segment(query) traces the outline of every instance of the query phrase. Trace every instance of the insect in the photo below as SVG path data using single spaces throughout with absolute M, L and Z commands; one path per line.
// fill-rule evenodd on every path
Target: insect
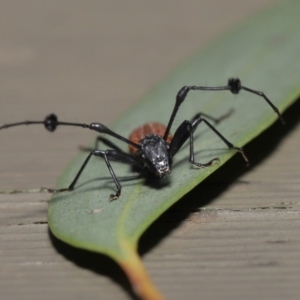
M 248 160 L 242 148 L 236 147 L 230 142 L 206 119 L 210 119 L 216 123 L 225 117 L 217 119 L 202 113 L 198 113 L 190 121 L 186 120 L 182 122 L 173 135 L 171 135 L 170 130 L 179 108 L 186 98 L 189 92 L 193 90 L 212 91 L 221 91 L 228 90 L 233 94 L 237 94 L 242 90 L 252 93 L 261 97 L 268 103 L 278 116 L 284 125 L 284 120 L 279 111 L 264 93 L 243 86 L 238 78 L 230 78 L 226 86 L 209 87 L 205 86 L 185 86 L 181 88 L 177 94 L 175 104 L 167 126 L 157 123 L 148 123 L 134 130 L 128 138 L 122 136 L 111 130 L 101 123 L 94 123 L 88 124 L 80 123 L 60 122 L 54 113 L 49 115 L 42 121 L 26 121 L 8 124 L 1 126 L 0 130 L 11 127 L 23 125 L 43 124 L 48 131 L 52 132 L 56 130 L 57 126 L 73 126 L 85 128 L 104 134 L 111 136 L 129 145 L 130 154 L 125 152 L 104 137 L 97 137 L 95 149 L 84 148 L 90 152 L 73 180 L 67 188 L 59 189 L 44 189 L 51 193 L 57 193 L 73 190 L 78 180 L 89 161 L 92 156 L 97 156 L 103 158 L 114 182 L 117 190 L 116 193 L 109 196 L 110 200 L 118 199 L 121 194 L 122 187 L 111 165 L 110 161 L 116 161 L 132 165 L 141 173 L 145 170 L 159 178 L 164 177 L 170 173 L 172 164 L 173 158 L 187 140 L 189 140 L 190 153 L 189 158 L 190 163 L 197 168 L 208 167 L 219 161 L 219 159 L 215 158 L 205 163 L 195 162 L 194 155 L 193 134 L 200 123 L 204 123 L 231 149 L 235 150 L 240 153 L 248 165 Z M 97 149 L 98 141 L 101 141 L 112 149 L 102 150 Z

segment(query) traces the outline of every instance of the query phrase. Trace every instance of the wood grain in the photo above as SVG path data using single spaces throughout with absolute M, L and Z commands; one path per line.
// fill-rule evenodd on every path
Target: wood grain
M 217 1 L 154 1 L 142 2 L 117 0 L 104 3 L 100 1 L 52 1 L 44 2 L 2 1 L 0 15 L 0 69 L 1 87 L 0 124 L 28 119 L 38 120 L 53 112 L 63 120 L 87 122 L 98 121 L 108 124 L 149 90 L 178 64 L 231 26 L 275 1 L 239 1 L 235 0 Z M 299 190 L 299 155 L 300 127 L 296 113 L 300 108 L 298 103 L 286 114 L 288 124 L 284 129 L 278 124 L 246 149 L 253 165 L 246 171 L 238 156 L 193 192 L 193 198 L 188 195 L 154 224 L 142 239 L 140 248 L 147 268 L 157 286 L 168 299 L 298 299 L 300 293 Z M 16 194 L 0 194 L 0 281 L 1 299 L 106 299 L 133 299 L 129 285 L 121 270 L 106 257 L 71 248 L 52 237 L 45 223 L 49 194 L 20 193 Z M 62 128 L 52 135 L 38 126 L 27 128 L 16 128 L 1 132 L 0 161 L 0 190 L 54 187 L 56 179 L 68 162 L 78 152 L 78 146 L 88 143 L 94 136 L 71 128 Z

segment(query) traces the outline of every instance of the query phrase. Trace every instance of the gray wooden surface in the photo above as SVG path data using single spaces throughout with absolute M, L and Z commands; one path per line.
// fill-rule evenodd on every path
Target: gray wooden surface
M 274 2 L 270 0 L 178 1 L 78 1 L 51 1 L 0 1 L 0 124 L 28 119 L 43 119 L 48 113 L 55 112 L 64 120 L 88 122 L 97 121 L 109 124 L 163 78 L 178 64 L 233 25 Z M 247 171 L 239 159 L 234 159 L 198 188 L 188 195 L 154 224 L 141 240 L 141 251 L 144 262 L 154 282 L 167 299 L 300 299 L 299 181 L 300 173 L 298 150 L 300 146 L 300 125 L 296 114 L 300 107 L 297 103 L 285 116 L 289 124 L 284 128 L 277 125 L 246 148 L 253 165 Z M 0 194 L 0 299 L 132 299 L 132 293 L 122 272 L 112 261 L 103 256 L 71 248 L 52 237 L 45 224 L 49 194 L 22 193 L 18 194 Z M 89 143 L 92 136 L 83 131 L 63 127 L 54 134 L 47 133 L 40 125 L 1 131 L 0 162 L 0 190 L 54 187 L 56 179 L 71 158 L 78 152 L 78 145 Z

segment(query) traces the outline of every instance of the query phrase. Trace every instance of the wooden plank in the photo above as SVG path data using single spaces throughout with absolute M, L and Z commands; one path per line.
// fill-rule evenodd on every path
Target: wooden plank
M 11 1 L 4 1 L 0 11 L 1 21 L 0 76 L 2 84 L 0 118 L 1 124 L 25 119 L 43 119 L 48 113 L 56 112 L 61 119 L 76 121 L 101 121 L 108 124 L 159 81 L 175 66 L 226 29 L 273 1 L 198 1 L 191 0 L 176 4 L 172 1 L 153 1 L 145 3 L 114 1 L 105 4 L 92 0 L 83 5 L 81 0 L 60 2 L 15 1 L 16 10 Z M 300 110 L 298 104 L 286 117 L 289 125 L 285 128 L 278 126 L 257 142 L 246 148 L 253 165 L 247 172 L 238 157 L 198 188 L 162 217 L 141 240 L 141 251 L 150 274 L 160 290 L 170 299 L 251 299 L 255 298 L 274 299 L 298 299 L 299 293 L 299 185 L 299 127 L 295 113 Z M 106 257 L 71 248 L 54 239 L 49 233 L 45 221 L 49 195 L 34 193 L 13 194 L 0 194 L 0 281 L 1 299 L 63 298 L 68 299 L 130 299 L 131 293 L 128 284 L 120 269 Z M 40 126 L 30 128 L 17 128 L 1 132 L 0 163 L 0 189 L 53 187 L 56 179 L 69 160 L 78 152 L 77 146 L 89 142 L 93 135 L 63 127 L 54 134 L 47 133 Z M 195 27 L 200 40 L 194 37 Z

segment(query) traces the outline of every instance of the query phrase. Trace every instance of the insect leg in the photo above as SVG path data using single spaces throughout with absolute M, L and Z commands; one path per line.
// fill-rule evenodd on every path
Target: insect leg
M 104 150 L 106 151 L 98 150 L 92 150 L 85 160 L 75 177 L 71 183 L 68 188 L 58 189 L 54 189 L 42 188 L 42 190 L 45 190 L 51 193 L 58 193 L 68 191 L 72 191 L 74 188 L 78 180 L 89 161 L 92 156 L 98 156 L 104 159 L 108 169 L 116 185 L 117 190 L 116 194 L 111 194 L 109 198 L 112 200 L 119 198 L 121 191 L 122 187 L 114 172 L 113 168 L 111 167 L 110 160 L 131 164 L 136 166 L 142 169 L 143 166 L 139 161 L 129 154 L 123 153 L 116 150 Z
M 190 143 L 190 156 L 189 160 L 194 166 L 199 168 L 203 167 L 207 167 L 212 165 L 215 163 L 220 161 L 219 158 L 215 158 L 210 161 L 207 163 L 199 163 L 195 162 L 194 155 L 194 150 L 193 133 L 194 131 L 191 123 L 189 122 L 187 122 L 187 127 L 186 127 L 189 133 Z
M 249 161 L 244 152 L 243 149 L 235 146 L 230 142 L 213 126 L 205 119 L 199 116 L 198 118 L 194 118 L 190 121 L 185 121 L 179 126 L 174 135 L 170 147 L 170 156 L 173 157 L 179 150 L 188 138 L 190 138 L 190 158 L 192 163 L 194 164 L 194 159 L 193 138 L 193 134 L 196 129 L 201 122 L 204 122 L 223 142 L 227 145 L 229 149 L 233 149 L 240 153 L 248 166 Z M 209 165 L 218 159 L 215 159 L 208 163 Z M 204 164 L 199 164 L 202 166 Z
M 247 165 L 249 165 L 249 161 L 243 149 L 235 146 L 224 137 L 218 130 L 205 119 L 199 117 L 194 123 L 192 127 L 199 125 L 202 122 L 204 122 L 219 138 L 226 144 L 229 149 L 231 149 L 235 150 L 241 154 Z
M 172 125 L 179 108 L 186 98 L 187 94 L 192 90 L 215 91 L 222 91 L 227 90 L 234 94 L 238 94 L 242 90 L 246 91 L 259 96 L 263 98 L 271 107 L 278 116 L 283 125 L 285 122 L 277 107 L 269 100 L 264 93 L 249 88 L 242 85 L 240 79 L 236 78 L 230 78 L 226 86 L 209 87 L 205 86 L 185 86 L 181 88 L 177 94 L 176 99 L 175 105 L 172 112 L 167 128 L 164 137 L 165 141 L 169 134 Z
M 172 141 L 170 145 L 170 155 L 172 159 L 174 156 L 179 150 L 182 146 L 187 140 L 189 137 L 190 141 L 190 155 L 189 160 L 194 166 L 199 167 L 206 167 L 210 166 L 216 162 L 220 161 L 219 160 L 218 158 L 215 158 L 210 161 L 206 163 L 199 163 L 195 162 L 194 157 L 193 133 L 196 129 L 199 123 L 193 123 L 189 121 L 185 120 L 178 128 L 175 133 L 173 137 Z

